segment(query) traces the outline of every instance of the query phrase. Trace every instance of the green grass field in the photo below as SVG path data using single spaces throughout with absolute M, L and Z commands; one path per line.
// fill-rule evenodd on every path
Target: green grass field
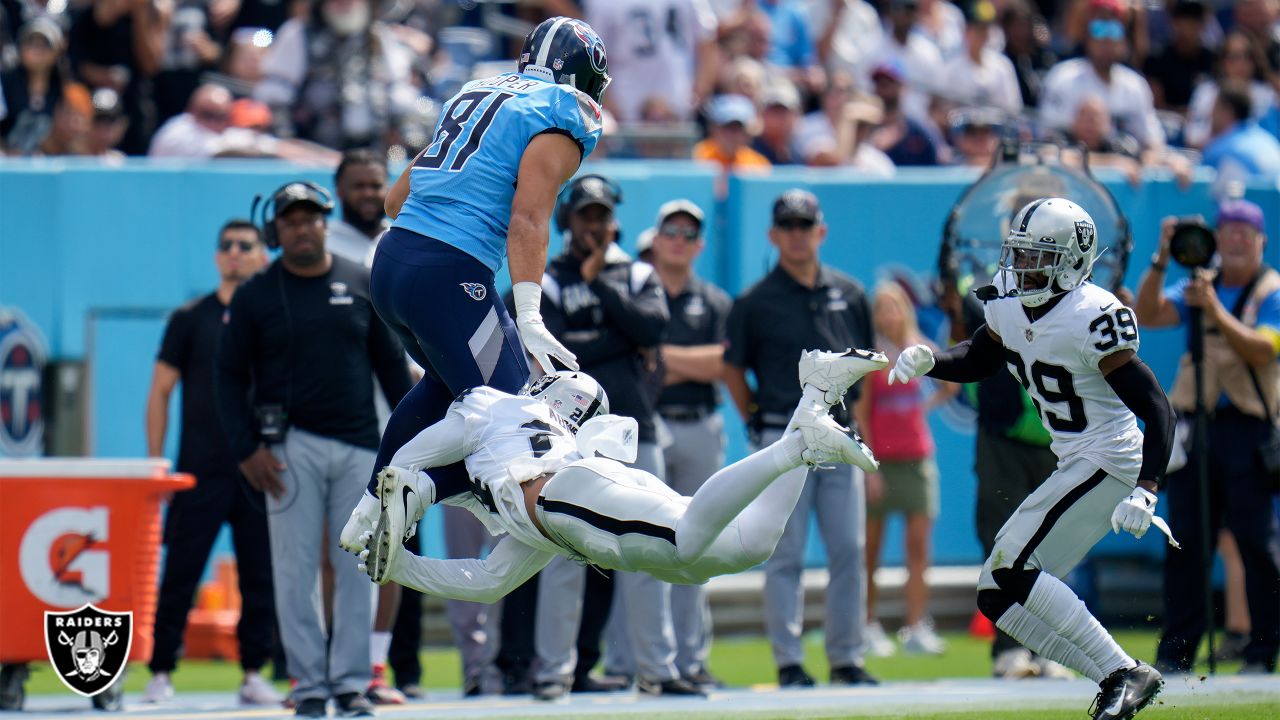
M 873 674 L 885 680 L 925 680 L 947 678 L 988 677 L 990 673 L 989 644 L 962 633 L 949 633 L 944 635 L 949 644 L 948 652 L 938 657 L 897 655 L 889 658 L 870 658 L 867 664 Z M 776 682 L 774 668 L 767 641 L 759 637 L 718 639 L 713 646 L 711 665 L 713 671 L 731 687 L 745 687 Z M 241 671 L 234 663 L 207 661 L 183 662 L 173 679 L 177 692 L 233 691 L 238 685 Z M 434 689 L 459 688 L 462 682 L 459 654 L 451 648 L 430 648 L 422 653 L 425 686 Z M 1135 657 L 1151 659 L 1156 642 L 1155 633 L 1136 631 L 1116 633 L 1117 640 Z M 27 686 L 30 695 L 66 691 L 47 665 L 35 665 Z M 826 680 L 827 670 L 820 634 L 810 634 L 806 639 L 806 668 L 820 681 Z M 126 681 L 126 691 L 141 692 L 149 676 L 145 666 L 132 665 Z M 1235 673 L 1239 664 L 1219 665 L 1219 674 Z M 1269 718 L 1280 717 L 1280 713 L 1272 713 Z

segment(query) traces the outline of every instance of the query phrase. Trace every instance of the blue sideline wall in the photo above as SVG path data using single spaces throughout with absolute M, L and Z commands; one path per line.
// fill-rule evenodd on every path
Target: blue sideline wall
M 252 198 L 292 179 L 309 179 L 331 187 L 331 171 L 270 162 L 222 161 L 214 163 L 130 162 L 120 166 L 59 160 L 51 161 L 0 161 L 0 305 L 20 307 L 46 334 L 53 359 L 86 360 L 89 367 L 89 441 L 94 456 L 134 457 L 144 453 L 143 404 L 166 313 L 191 298 L 209 291 L 217 281 L 211 259 L 217 227 L 230 217 L 247 215 Z M 894 181 L 870 180 L 849 173 L 778 169 L 769 175 L 731 178 L 724 198 L 716 201 L 717 177 L 709 168 L 688 163 L 600 162 L 589 168 L 617 179 L 625 195 L 618 213 L 628 251 L 664 201 L 687 196 L 708 211 L 710 241 L 697 269 L 734 293 L 755 283 L 776 259 L 766 239 L 771 201 L 788 186 L 807 186 L 820 196 L 831 229 L 822 259 L 861 280 L 869 288 L 889 271 L 927 281 L 933 271 L 940 234 L 951 205 L 978 174 L 967 169 L 902 170 Z M 942 474 L 942 509 L 934 539 L 935 555 L 940 565 L 980 563 L 981 553 L 972 531 L 975 480 L 972 471 L 972 432 L 956 413 L 941 413 L 931 417 Z M 1103 176 L 1134 227 L 1135 246 L 1127 279 L 1133 288 L 1155 246 L 1160 218 L 1168 214 L 1212 213 L 1208 177 L 1202 177 L 1185 190 L 1159 177 L 1134 188 L 1117 176 Z M 1175 331 L 1150 331 L 1143 335 L 1143 356 L 1167 385 L 1171 381 L 1183 336 Z M 1159 554 L 1159 539 L 1107 538 L 1097 552 Z M 1266 209 L 1272 237 L 1280 230 L 1280 192 L 1257 186 L 1248 195 Z M 742 426 L 727 408 L 731 460 L 747 451 Z M 901 564 L 900 529 L 894 528 L 886 544 L 886 564 Z M 431 522 L 425 535 L 432 555 L 443 552 L 438 522 Z M 816 537 L 810 537 L 809 560 L 816 565 L 824 560 Z M 1267 249 L 1268 260 L 1276 265 L 1280 254 L 1274 245 Z M 559 249 L 560 238 L 552 236 L 552 254 Z M 177 448 L 170 432 L 170 455 Z

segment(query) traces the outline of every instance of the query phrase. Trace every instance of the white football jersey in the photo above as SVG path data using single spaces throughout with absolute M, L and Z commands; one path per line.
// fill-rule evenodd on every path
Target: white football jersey
M 1142 438 L 1135 416 L 1116 395 L 1099 369 L 1099 363 L 1104 356 L 1126 349 L 1138 351 L 1139 339 L 1135 315 L 1109 291 L 1087 282 L 1067 293 L 1059 303 L 1033 323 L 1016 296 L 986 302 L 984 309 L 986 325 L 1002 339 L 1010 372 L 1028 390 L 1052 439 L 1051 448 L 1061 462 L 1085 456 L 1113 476 L 1133 483 L 1140 471 Z
M 581 459 L 574 436 L 545 404 L 529 396 L 512 395 L 487 387 L 477 387 L 465 393 L 450 406 L 449 412 L 461 416 L 464 422 L 465 464 L 473 490 L 443 502 L 467 508 L 481 520 L 492 534 L 507 532 L 525 544 L 551 552 L 563 552 L 539 531 L 528 516 L 521 483 L 545 473 L 557 471 L 572 462 Z

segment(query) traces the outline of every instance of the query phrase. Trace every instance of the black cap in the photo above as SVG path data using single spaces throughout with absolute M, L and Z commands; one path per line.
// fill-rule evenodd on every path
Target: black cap
M 822 222 L 822 213 L 817 198 L 810 191 L 794 188 L 786 191 L 775 200 L 772 213 L 774 226 L 785 220 L 805 220 L 817 223 Z
M 1176 0 L 1170 13 L 1172 18 L 1187 18 L 1199 20 L 1205 20 L 1209 13 L 1209 6 L 1202 0 Z
M 311 184 L 300 182 L 292 182 L 279 189 L 273 199 L 275 216 L 283 215 L 290 207 L 300 203 L 307 203 L 314 206 L 327 216 L 333 209 L 333 201 Z
M 573 186 L 566 202 L 570 213 L 575 213 L 591 205 L 601 205 L 612 211 L 617 203 L 616 193 L 609 183 L 598 177 L 586 177 Z

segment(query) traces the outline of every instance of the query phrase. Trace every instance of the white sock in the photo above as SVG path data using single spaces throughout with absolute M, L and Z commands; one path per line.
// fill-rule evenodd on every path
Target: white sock
M 1080 649 L 1097 665 L 1104 678 L 1115 670 L 1132 667 L 1136 664 L 1133 658 L 1127 655 L 1088 610 L 1084 603 L 1062 582 L 1048 573 L 1041 571 L 1025 603 L 1027 611 L 1038 617 L 1064 638 Z
M 1029 612 L 1022 605 L 1014 603 L 997 621 L 996 626 L 1041 656 L 1059 663 L 1077 671 L 1100 684 L 1106 676 L 1084 652 L 1061 636 L 1054 630 L 1037 617 Z
M 370 651 L 371 663 L 372 666 L 385 665 L 387 662 L 391 640 L 391 633 L 388 631 L 375 631 L 371 633 Z
M 677 548 L 681 559 L 688 563 L 701 556 L 724 529 L 781 474 L 802 465 L 801 455 L 805 448 L 803 439 L 799 433 L 788 433 L 776 442 L 713 474 L 695 493 L 676 527 Z

